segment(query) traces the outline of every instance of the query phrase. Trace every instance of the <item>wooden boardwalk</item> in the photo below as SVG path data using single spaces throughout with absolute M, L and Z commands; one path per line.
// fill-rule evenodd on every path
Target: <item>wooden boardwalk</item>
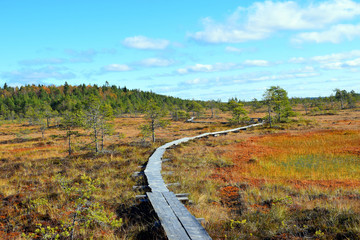
M 150 157 L 144 172 L 151 192 L 147 192 L 146 194 L 156 213 L 160 220 L 161 224 L 164 229 L 168 239 L 172 240 L 193 239 L 199 240 L 206 239 L 211 239 L 206 231 L 194 216 L 192 216 L 182 203 L 179 201 L 174 193 L 169 191 L 161 175 L 161 171 L 162 157 L 167 148 L 189 141 L 210 136 L 214 136 L 225 135 L 231 132 L 238 132 L 242 130 L 246 130 L 247 128 L 261 125 L 264 123 L 258 123 L 242 127 L 228 130 L 202 134 L 197 136 L 179 139 L 168 143 L 156 149 L 154 153 Z

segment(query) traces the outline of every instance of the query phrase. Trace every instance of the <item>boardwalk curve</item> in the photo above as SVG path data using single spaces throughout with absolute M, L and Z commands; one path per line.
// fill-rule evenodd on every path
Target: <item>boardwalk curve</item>
M 161 173 L 162 157 L 166 150 L 166 149 L 188 141 L 211 136 L 225 135 L 231 132 L 238 132 L 242 130 L 246 130 L 248 128 L 262 125 L 264 123 L 258 123 L 246 126 L 223 131 L 207 133 L 192 137 L 186 137 L 168 143 L 156 149 L 154 153 L 150 157 L 144 172 L 146 178 L 151 192 L 147 192 L 146 194 L 155 211 L 158 216 L 167 236 L 169 240 L 196 239 L 200 240 L 207 239 L 211 239 L 207 232 L 197 220 L 185 207 L 177 198 L 175 194 L 168 189 L 162 177 Z

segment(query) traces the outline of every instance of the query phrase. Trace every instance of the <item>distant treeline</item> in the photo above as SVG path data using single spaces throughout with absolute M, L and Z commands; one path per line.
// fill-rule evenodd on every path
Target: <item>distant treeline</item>
M 291 105 L 296 105 L 301 104 L 308 115 L 308 112 L 315 114 L 322 111 L 327 110 L 333 110 L 344 109 L 349 108 L 347 109 L 355 108 L 360 100 L 360 94 L 356 93 L 354 90 L 350 91 L 342 90 L 338 89 L 334 89 L 334 94 L 332 94 L 328 97 L 306 98 L 294 98 L 290 99 Z
M 0 117 L 3 119 L 8 119 L 23 118 L 27 116 L 27 113 L 36 111 L 45 112 L 51 112 L 54 114 L 61 114 L 68 111 L 74 111 L 85 108 L 90 97 L 95 97 L 99 99 L 105 104 L 110 105 L 116 115 L 129 114 L 135 115 L 143 112 L 146 105 L 150 100 L 155 102 L 165 110 L 170 111 L 175 109 L 188 112 L 205 107 L 208 103 L 203 101 L 185 100 L 174 97 L 156 94 L 152 92 L 137 90 L 130 90 L 125 87 L 119 87 L 114 85 L 104 84 L 103 86 L 82 84 L 77 86 L 72 86 L 66 83 L 61 86 L 29 85 L 18 87 L 10 87 L 5 83 L 3 87 L 0 87 Z M 219 100 L 217 103 L 220 104 Z
M 45 117 L 52 116 L 61 115 L 66 112 L 73 112 L 77 110 L 84 110 L 88 105 L 89 99 L 95 97 L 99 99 L 104 104 L 111 106 L 115 116 L 119 116 L 126 114 L 134 116 L 145 111 L 146 106 L 149 101 L 153 101 L 164 110 L 173 114 L 173 115 L 186 117 L 190 115 L 198 115 L 206 109 L 210 109 L 213 117 L 218 109 L 225 111 L 231 110 L 229 105 L 218 100 L 205 101 L 189 100 L 157 94 L 152 92 L 137 90 L 130 90 L 125 87 L 111 86 L 106 82 L 103 86 L 82 84 L 77 86 L 71 86 L 66 82 L 62 86 L 28 85 L 17 87 L 10 87 L 5 83 L 3 87 L 0 87 L 0 119 L 9 119 L 26 118 L 30 115 L 37 113 Z M 290 98 L 289 100 L 291 105 L 302 105 L 307 112 L 309 109 L 315 110 L 353 108 L 360 99 L 360 94 L 350 91 L 335 89 L 333 94 L 329 97 L 307 98 Z M 266 106 L 263 99 L 259 100 L 255 99 L 247 102 L 241 101 L 236 98 L 231 98 L 228 102 L 241 102 L 246 106 L 250 107 L 254 112 Z
M 302 106 L 306 112 L 306 114 L 311 111 L 312 113 L 316 114 L 322 111 L 329 110 L 334 110 L 355 108 L 360 100 L 360 94 L 355 92 L 354 90 L 350 91 L 343 90 L 337 89 L 332 90 L 334 93 L 327 97 L 307 97 L 303 98 L 297 97 L 289 98 L 289 102 L 292 107 L 297 106 Z M 252 101 L 244 102 L 244 105 L 250 108 L 255 112 L 257 109 L 261 109 L 265 105 L 263 99 L 258 101 L 255 97 Z M 239 101 L 236 99 L 235 97 L 235 101 Z

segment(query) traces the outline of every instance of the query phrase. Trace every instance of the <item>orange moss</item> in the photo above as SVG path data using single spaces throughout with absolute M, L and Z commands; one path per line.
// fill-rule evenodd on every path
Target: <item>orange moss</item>
M 250 137 L 245 141 L 238 143 L 225 146 L 220 146 L 224 149 L 222 156 L 226 157 L 232 160 L 234 166 L 230 168 L 217 168 L 215 174 L 210 175 L 210 178 L 219 180 L 225 183 L 232 182 L 238 183 L 245 182 L 256 187 L 264 183 L 278 183 L 292 185 L 298 188 L 303 188 L 309 185 L 335 189 L 340 187 L 349 188 L 355 188 L 360 186 L 360 181 L 356 179 L 343 180 L 343 179 L 320 180 L 296 179 L 274 179 L 266 177 L 260 178 L 253 175 L 260 169 L 259 161 L 265 161 L 270 156 L 275 159 L 280 159 L 290 155 L 305 154 L 309 152 L 312 154 L 324 154 L 328 153 L 335 154 L 351 154 L 356 156 L 360 156 L 360 148 L 359 144 L 360 134 L 359 130 L 318 130 L 309 132 L 285 133 L 271 134 L 264 136 Z
M 233 186 L 227 186 L 220 189 L 220 193 L 221 203 L 231 209 L 233 209 L 241 205 L 241 197 L 239 191 L 241 190 L 237 187 Z
M 263 205 L 255 204 L 248 206 L 254 210 L 264 213 L 268 213 L 270 209 L 269 205 Z

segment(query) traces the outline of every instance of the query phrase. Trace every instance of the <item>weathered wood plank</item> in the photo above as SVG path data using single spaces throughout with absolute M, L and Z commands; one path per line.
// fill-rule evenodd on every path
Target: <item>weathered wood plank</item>
M 191 239 L 182 225 L 179 220 L 174 213 L 174 212 L 167 202 L 162 194 L 163 193 L 155 192 L 148 192 L 147 195 L 155 211 L 159 218 L 164 229 L 169 240 L 182 240 Z
M 167 193 L 162 193 L 164 197 L 175 214 L 183 226 L 190 237 L 190 239 L 198 240 L 211 239 L 211 238 L 206 231 L 194 216 L 190 214 L 190 213 L 185 207 L 185 206 L 178 201 L 174 193 L 170 192 L 165 192 Z
M 144 176 L 144 172 L 135 172 L 132 174 L 132 178 L 133 176 L 134 178 Z
M 179 194 L 175 194 L 175 195 L 177 198 L 182 197 L 189 197 L 190 193 L 177 193 Z

